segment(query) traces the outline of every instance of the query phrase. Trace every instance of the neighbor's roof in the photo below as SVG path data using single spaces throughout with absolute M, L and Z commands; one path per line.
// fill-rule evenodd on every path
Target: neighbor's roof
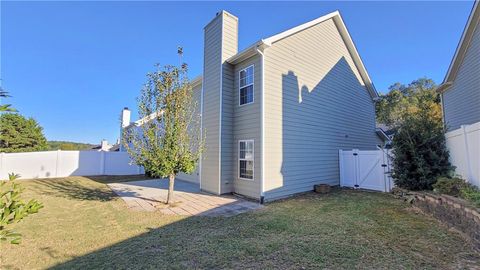
M 140 126 L 156 117 L 160 114 L 162 114 L 162 112 L 155 112 L 151 114 L 140 119 L 136 121 L 132 122 L 127 126 L 124 128 L 129 128 L 133 126 Z M 202 83 L 202 75 L 196 77 L 190 81 L 192 87 L 194 87 Z
M 442 92 L 446 91 L 452 83 L 456 76 L 461 65 L 463 61 L 472 39 L 476 28 L 480 21 L 480 10 L 479 1 L 474 1 L 474 4 L 466 25 L 463 32 L 459 43 L 457 46 L 456 51 L 452 60 L 446 75 L 442 83 L 438 88 L 437 91 Z
M 227 62 L 234 64 L 252 56 L 257 53 L 257 47 L 262 49 L 270 46 L 276 42 L 309 28 L 328 20 L 333 19 L 357 68 L 359 71 L 360 75 L 373 99 L 379 96 L 360 57 L 353 41 L 338 10 L 331 13 L 285 31 L 270 37 L 258 41 L 241 52 L 227 59 Z

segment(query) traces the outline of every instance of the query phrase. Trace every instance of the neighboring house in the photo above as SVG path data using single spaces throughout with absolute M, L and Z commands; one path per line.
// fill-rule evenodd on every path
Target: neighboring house
M 312 190 L 315 184 L 339 185 L 339 149 L 350 149 L 373 150 L 383 143 L 376 133 L 374 104 L 378 94 L 365 68 L 338 10 L 332 13 L 257 42 L 238 53 L 238 18 L 222 10 L 204 29 L 204 57 L 203 76 L 193 80 L 194 92 L 200 106 L 202 118 L 201 127 L 205 138 L 206 150 L 202 156 L 198 172 L 188 176 L 182 174 L 178 178 L 199 183 L 202 190 L 217 194 L 232 192 L 262 201 L 282 198 L 293 194 Z
M 395 132 L 395 130 L 391 127 L 384 124 L 377 124 L 376 129 L 377 134 L 382 140 L 383 141 L 383 145 L 377 145 L 381 148 L 385 148 L 390 149 L 392 145 L 391 146 L 392 142 Z
M 100 151 L 108 151 L 110 152 L 119 151 L 119 145 L 118 141 L 116 144 L 109 144 L 107 140 L 102 140 L 100 144 L 101 145 L 96 145 L 91 148 L 91 150 Z
M 445 135 L 447 146 L 450 152 L 450 161 L 456 168 L 456 173 L 468 181 L 480 187 L 480 25 L 480 9 L 479 2 L 475 1 L 470 15 L 443 83 L 439 86 L 438 90 L 441 94 L 444 125 L 447 131 Z

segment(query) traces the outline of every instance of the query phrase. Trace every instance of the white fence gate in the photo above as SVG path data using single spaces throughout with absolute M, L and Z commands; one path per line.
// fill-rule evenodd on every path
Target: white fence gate
M 393 186 L 393 182 L 390 173 L 390 165 L 389 150 L 362 150 L 354 149 L 349 151 L 343 150 L 339 150 L 340 183 L 341 186 L 389 192 Z
M 22 179 L 39 178 L 47 178 L 73 176 L 106 175 L 131 175 L 144 173 L 143 168 L 132 163 L 127 152 L 82 151 L 59 151 L 24 152 L 20 153 L 0 153 L 0 179 L 7 179 L 9 173 L 15 173 L 20 175 Z

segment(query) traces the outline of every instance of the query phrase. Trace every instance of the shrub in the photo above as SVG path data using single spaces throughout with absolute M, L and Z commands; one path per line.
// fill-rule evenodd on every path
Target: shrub
M 431 104 L 427 103 L 420 103 L 418 108 L 413 112 L 408 113 L 403 117 L 403 121 L 398 125 L 397 132 L 393 139 L 393 176 L 395 183 L 398 187 L 413 190 L 431 190 L 438 177 L 447 176 L 452 172 L 453 168 L 449 162 L 449 154 L 446 145 L 441 118 L 436 111 L 431 108 Z
M 463 188 L 460 192 L 460 196 L 465 199 L 471 202 L 477 206 L 478 207 L 480 207 L 480 189 L 477 187 L 470 184 L 467 184 L 467 186 Z
M 460 178 L 456 178 L 440 177 L 437 181 L 433 186 L 435 192 L 448 195 L 459 197 L 471 202 L 476 206 L 480 208 L 480 189 L 473 185 Z
M 19 184 L 14 181 L 19 176 L 13 173 L 9 175 L 9 181 L 0 181 L 0 240 L 5 241 L 9 240 L 11 244 L 19 244 L 21 240 L 21 235 L 10 229 L 11 225 L 19 222 L 27 216 L 39 212 L 37 211 L 44 206 L 37 201 L 32 199 L 27 203 L 21 200 L 20 196 L 23 190 Z
M 438 193 L 445 194 L 453 196 L 460 196 L 461 191 L 467 187 L 469 185 L 464 180 L 459 178 L 455 178 L 439 177 L 436 182 L 437 183 L 433 184 L 434 191 Z

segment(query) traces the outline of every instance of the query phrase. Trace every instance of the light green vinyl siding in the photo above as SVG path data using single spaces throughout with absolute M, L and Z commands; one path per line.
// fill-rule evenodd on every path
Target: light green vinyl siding
M 224 15 L 223 36 L 223 56 L 222 85 L 223 83 L 222 96 L 223 101 L 222 108 L 222 134 L 221 173 L 221 193 L 228 193 L 233 192 L 233 181 L 232 177 L 233 173 L 232 161 L 233 150 L 232 146 L 233 136 L 233 110 L 234 106 L 233 85 L 234 76 L 233 66 L 225 62 L 226 59 L 236 54 L 238 50 L 238 19 L 227 13 Z
M 375 132 L 375 117 L 374 104 L 333 20 L 330 19 L 279 41 L 265 50 L 265 187 L 265 199 L 269 200 L 283 197 L 296 193 L 312 190 L 314 184 L 324 183 L 334 185 L 339 185 L 338 149 L 375 149 L 379 139 Z
M 261 86 L 262 82 L 261 77 L 261 58 L 258 54 L 236 65 L 234 71 L 234 118 L 233 122 L 234 126 L 233 155 L 233 164 L 234 189 L 236 193 L 256 199 L 260 199 L 261 177 L 261 90 Z M 250 180 L 240 179 L 238 171 L 238 140 L 254 140 L 254 179 Z M 254 103 L 239 106 L 239 71 L 251 65 L 254 65 Z
M 203 129 L 205 140 L 205 150 L 202 156 L 201 183 L 201 187 L 203 190 L 218 194 L 232 191 L 231 184 L 231 147 L 228 147 L 232 139 L 231 110 L 231 106 L 232 98 L 231 94 L 232 83 L 230 78 L 232 77 L 229 65 L 225 64 L 225 60 L 235 54 L 237 49 L 237 34 L 236 30 L 237 18 L 222 10 L 205 28 L 204 39 L 203 105 Z

